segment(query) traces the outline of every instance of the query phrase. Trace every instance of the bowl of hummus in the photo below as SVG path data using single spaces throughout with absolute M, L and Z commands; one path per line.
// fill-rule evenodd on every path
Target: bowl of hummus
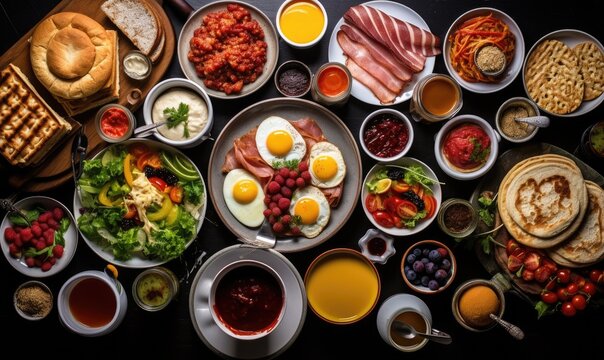
M 448 121 L 436 135 L 434 148 L 436 160 L 443 171 L 452 178 L 463 180 L 470 180 L 478 178 L 488 172 L 492 167 L 497 159 L 498 151 L 499 135 L 486 120 L 474 115 L 460 115 Z
M 156 84 L 150 91 L 143 105 L 143 114 L 146 125 L 164 123 L 154 129 L 153 133 L 156 138 L 165 143 L 180 148 L 191 148 L 209 138 L 213 122 L 213 109 L 209 96 L 201 86 L 187 79 L 171 78 Z

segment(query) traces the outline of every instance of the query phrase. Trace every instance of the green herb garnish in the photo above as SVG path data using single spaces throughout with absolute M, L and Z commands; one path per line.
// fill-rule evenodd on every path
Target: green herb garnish
M 184 127 L 183 136 L 188 139 L 190 135 L 188 125 L 189 105 L 181 102 L 178 107 L 178 110 L 173 107 L 169 108 L 165 108 L 163 111 L 164 115 L 168 116 L 167 120 L 167 124 L 168 128 L 173 128 L 177 126 L 181 123 L 184 123 Z
M 473 150 L 471 155 L 470 158 L 473 162 L 483 162 L 487 158 L 490 153 L 490 147 L 485 147 L 483 148 L 482 144 L 477 138 L 473 137 L 472 136 L 469 140 L 473 145 Z
M 273 161 L 272 166 L 274 169 L 287 168 L 291 170 L 297 170 L 300 160 L 296 159 L 292 159 L 294 160 L 277 160 Z
M 496 195 L 492 198 L 485 195 L 479 196 L 478 203 L 479 205 L 478 214 L 482 221 L 488 226 L 492 226 L 494 222 L 494 208 L 496 204 L 495 201 Z

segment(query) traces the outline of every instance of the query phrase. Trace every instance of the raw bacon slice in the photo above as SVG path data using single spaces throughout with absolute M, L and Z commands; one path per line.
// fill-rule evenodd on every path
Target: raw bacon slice
M 369 37 L 363 32 L 355 26 L 344 23 L 340 28 L 353 42 L 362 44 L 368 49 L 372 57 L 391 72 L 395 76 L 403 82 L 408 82 L 411 80 L 413 73 L 401 62 L 395 57 L 391 51 L 373 39 Z
M 388 70 L 375 60 L 364 45 L 357 43 L 353 43 L 351 39 L 342 31 L 338 31 L 337 36 L 337 40 L 344 53 L 363 69 L 369 73 L 391 91 L 396 94 L 400 93 L 405 84 Z
M 349 58 L 346 61 L 346 65 L 354 79 L 360 82 L 364 85 L 371 90 L 371 91 L 378 99 L 382 104 L 388 104 L 393 103 L 397 95 L 389 90 L 370 74 L 364 70 L 362 68 Z

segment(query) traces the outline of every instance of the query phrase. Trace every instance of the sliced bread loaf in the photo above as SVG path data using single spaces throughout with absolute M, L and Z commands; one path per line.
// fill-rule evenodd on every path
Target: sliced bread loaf
M 161 38 L 160 29 L 160 25 L 155 15 L 148 4 L 143 0 L 107 0 L 101 5 L 101 9 L 109 18 L 132 42 L 140 51 L 147 55 L 156 47 Z

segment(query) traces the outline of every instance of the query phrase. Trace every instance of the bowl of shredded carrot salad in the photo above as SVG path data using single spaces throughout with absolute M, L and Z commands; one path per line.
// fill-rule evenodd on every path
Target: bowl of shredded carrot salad
M 478 93 L 491 93 L 504 88 L 514 80 L 521 70 L 525 50 L 523 36 L 518 26 L 511 17 L 499 10 L 485 7 L 471 10 L 461 15 L 450 27 L 445 38 L 443 55 L 448 72 L 461 86 L 470 91 Z M 506 59 L 506 68 L 502 74 L 496 76 L 486 75 L 479 69 L 474 60 L 476 52 L 485 45 L 497 46 L 504 54 Z

